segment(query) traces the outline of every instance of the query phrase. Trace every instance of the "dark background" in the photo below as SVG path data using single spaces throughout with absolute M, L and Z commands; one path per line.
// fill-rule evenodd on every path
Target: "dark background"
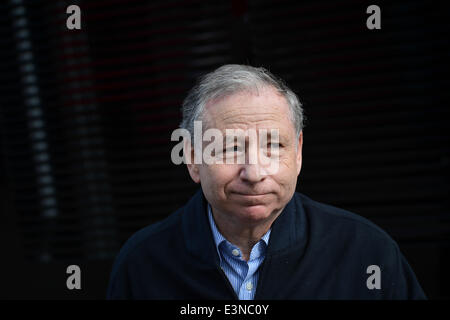
M 2 202 L 0 217 L 0 298 L 60 299 L 104 299 L 113 259 L 124 242 L 135 231 L 166 216 L 184 204 L 198 188 L 190 179 L 185 167 L 172 164 L 170 134 L 179 125 L 181 101 L 198 76 L 226 63 L 243 63 L 266 67 L 287 81 L 303 102 L 307 118 L 304 134 L 303 166 L 296 189 L 316 200 L 347 209 L 368 218 L 388 232 L 398 243 L 430 299 L 449 298 L 450 279 L 448 275 L 450 247 L 448 92 L 447 69 L 448 51 L 447 9 L 442 3 L 425 1 L 379 2 L 351 1 L 137 1 L 122 0 L 100 1 L 48 1 L 5 0 L 0 3 L 0 195 Z M 66 266 L 78 264 L 82 271 L 82 291 L 66 289 Z M 82 11 L 82 30 L 68 30 L 66 9 L 69 4 L 78 4 Z M 366 8 L 373 3 L 381 7 L 381 30 L 368 30 Z

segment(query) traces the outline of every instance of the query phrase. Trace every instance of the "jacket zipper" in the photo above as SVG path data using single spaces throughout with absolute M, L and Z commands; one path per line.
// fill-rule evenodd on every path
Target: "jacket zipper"
M 260 267 L 259 272 L 259 276 L 255 293 L 254 297 L 254 301 L 256 299 L 261 299 L 259 296 L 262 289 L 261 289 L 263 282 L 263 277 L 267 272 L 267 266 L 270 262 L 270 257 L 268 257 L 266 256 Z
M 231 291 L 233 296 L 235 300 L 239 300 L 239 299 L 234 289 L 229 281 L 229 280 L 222 268 L 219 266 L 217 266 L 217 268 L 219 272 L 222 276 L 227 284 L 228 289 Z

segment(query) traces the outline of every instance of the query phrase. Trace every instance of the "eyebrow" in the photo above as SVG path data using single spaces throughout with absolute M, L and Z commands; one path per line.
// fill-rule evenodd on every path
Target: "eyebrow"
M 226 134 L 224 135 L 223 136 L 223 144 L 225 145 L 227 141 L 227 137 L 233 137 L 234 138 L 232 142 L 230 143 L 236 143 L 236 139 L 238 143 L 239 142 L 240 142 L 244 136 L 245 145 L 246 144 L 248 144 L 249 140 L 249 136 L 247 135 L 243 136 L 239 135 L 240 136 L 232 135 L 227 136 Z M 281 142 L 285 143 L 290 140 L 286 135 L 280 133 L 278 136 L 278 140 L 281 144 Z M 272 137 L 270 131 L 268 131 L 267 134 L 267 142 L 272 141 Z

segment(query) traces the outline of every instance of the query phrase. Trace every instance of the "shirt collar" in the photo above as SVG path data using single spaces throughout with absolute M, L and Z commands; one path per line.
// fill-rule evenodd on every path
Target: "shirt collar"
M 309 236 L 309 221 L 305 209 L 314 210 L 308 207 L 315 203 L 307 197 L 299 193 L 294 193 L 293 197 L 287 204 L 283 210 L 273 223 L 271 229 L 270 240 L 264 255 L 271 261 L 274 256 L 277 256 L 276 261 L 284 261 L 281 257 L 289 258 L 292 255 L 301 257 L 305 252 Z M 220 259 L 215 246 L 208 217 L 207 200 L 201 188 L 198 188 L 197 192 L 192 196 L 186 204 L 173 215 L 173 219 L 181 219 L 182 229 L 182 233 L 187 251 L 204 264 L 205 268 L 212 268 L 216 269 L 220 264 Z
M 219 258 L 222 259 L 221 254 L 221 248 L 225 247 L 225 246 L 229 247 L 234 246 L 227 240 L 225 238 L 220 232 L 218 229 L 213 217 L 211 207 L 208 203 L 208 217 L 212 232 L 216 248 L 216 249 L 219 255 Z M 271 227 L 263 236 L 261 239 L 264 243 L 267 247 L 270 239 Z

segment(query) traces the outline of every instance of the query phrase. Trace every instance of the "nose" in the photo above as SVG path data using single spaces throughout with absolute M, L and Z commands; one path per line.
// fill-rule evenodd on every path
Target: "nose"
M 243 165 L 240 171 L 240 178 L 245 181 L 249 183 L 256 183 L 261 181 L 264 180 L 264 175 L 262 174 L 260 166 L 257 164 L 246 164 L 244 165 Z

